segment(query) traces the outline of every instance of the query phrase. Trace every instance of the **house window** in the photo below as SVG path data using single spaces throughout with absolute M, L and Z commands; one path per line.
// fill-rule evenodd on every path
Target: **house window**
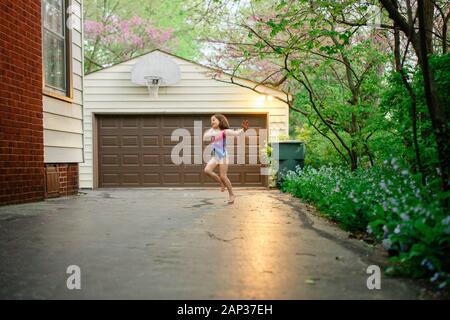
M 66 11 L 68 0 L 42 0 L 43 32 L 43 48 L 44 82 L 46 92 L 51 93 L 65 97 L 70 97 L 70 47 L 70 30 L 66 27 L 67 16 Z

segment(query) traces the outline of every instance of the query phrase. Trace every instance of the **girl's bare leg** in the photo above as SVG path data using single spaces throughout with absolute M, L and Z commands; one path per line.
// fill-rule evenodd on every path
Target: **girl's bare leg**
M 229 201 L 227 201 L 231 204 L 234 203 L 235 197 L 235 196 L 233 192 L 232 185 L 228 177 L 227 176 L 228 165 L 226 164 L 220 164 L 219 166 L 220 178 L 223 182 L 227 188 L 229 193 Z
M 206 166 L 204 170 L 205 173 L 212 178 L 222 185 L 223 185 L 223 183 L 219 176 L 213 171 L 217 165 L 218 164 L 214 161 L 209 161 Z

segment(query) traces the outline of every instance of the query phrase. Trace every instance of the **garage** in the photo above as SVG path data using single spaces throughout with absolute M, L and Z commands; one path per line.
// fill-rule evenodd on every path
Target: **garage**
M 202 132 L 206 130 L 210 122 L 210 115 L 103 115 L 98 117 L 99 187 L 211 187 L 217 184 L 203 173 L 204 165 L 200 164 L 187 164 L 175 165 L 171 159 L 172 148 L 179 142 L 171 140 L 171 134 L 176 129 L 183 128 L 188 130 L 193 137 L 194 133 L 194 121 L 202 121 L 203 127 Z M 233 164 L 229 166 L 229 177 L 234 186 L 251 187 L 261 187 L 267 185 L 267 177 L 260 174 L 262 165 L 258 157 L 258 164 Z M 232 128 L 239 128 L 242 120 L 248 119 L 258 135 L 260 129 L 266 129 L 266 114 L 254 115 L 245 115 L 227 114 Z M 246 146 L 245 144 L 246 163 L 248 163 L 250 138 L 245 136 Z M 238 154 L 238 145 L 229 143 L 229 154 Z M 192 145 L 191 156 L 194 163 L 194 145 Z
M 192 136 L 200 136 L 210 125 L 210 116 L 220 112 L 228 117 L 232 129 L 239 129 L 243 119 L 249 119 L 251 128 L 255 131 L 246 133 L 245 142 L 241 141 L 233 147 L 228 142 L 227 149 L 235 162 L 229 166 L 229 178 L 235 187 L 267 187 L 270 183 L 270 176 L 261 175 L 261 158 L 253 156 L 256 143 L 258 155 L 265 143 L 277 140 L 287 136 L 289 131 L 289 106 L 281 100 L 287 96 L 280 91 L 260 85 L 248 79 L 233 78 L 241 84 L 229 83 L 231 76 L 200 64 L 161 50 L 155 50 L 148 53 L 85 75 L 84 82 L 83 135 L 84 143 L 83 161 L 79 166 L 79 184 L 81 189 L 112 188 L 134 188 L 183 187 L 218 188 L 217 184 L 203 174 L 205 161 L 190 161 L 177 164 L 172 161 L 171 154 L 180 141 L 172 141 L 171 136 L 175 129 L 180 129 Z M 136 71 L 142 71 L 141 63 L 150 63 L 162 55 L 169 62 L 162 67 L 171 66 L 178 70 L 177 81 L 172 83 L 162 83 L 156 95 L 150 93 L 149 88 L 133 80 Z M 189 152 L 193 153 L 202 147 L 194 144 Z M 201 121 L 203 128 L 194 128 L 195 121 Z M 257 87 L 256 92 L 241 85 Z M 210 144 L 205 142 L 203 148 Z

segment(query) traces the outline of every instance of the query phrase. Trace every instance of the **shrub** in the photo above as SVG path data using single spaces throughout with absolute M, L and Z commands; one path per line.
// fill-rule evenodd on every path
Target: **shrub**
M 318 169 L 308 166 L 286 174 L 282 190 L 313 204 L 325 215 L 335 221 L 345 229 L 354 232 L 365 232 L 382 243 L 389 252 L 395 254 L 390 258 L 391 264 L 387 271 L 394 274 L 402 274 L 417 278 L 430 277 L 430 281 L 441 289 L 450 286 L 450 215 L 444 209 L 442 202 L 448 195 L 438 191 L 438 181 L 429 181 L 426 186 L 421 186 L 420 177 L 413 175 L 394 158 L 380 166 L 357 170 L 353 172 L 339 167 L 322 166 Z

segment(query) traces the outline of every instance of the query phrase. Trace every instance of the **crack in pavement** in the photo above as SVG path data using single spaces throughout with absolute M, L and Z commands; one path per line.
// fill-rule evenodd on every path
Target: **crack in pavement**
M 316 257 L 316 255 L 315 254 L 307 253 L 296 253 L 296 255 L 303 256 L 309 256 Z
M 216 236 L 215 234 L 208 231 L 207 232 L 208 236 L 212 239 L 228 243 L 229 242 L 234 241 L 232 240 L 245 239 L 242 237 L 237 237 L 230 239 L 223 239 Z
M 214 199 L 209 198 L 211 199 L 202 199 L 199 204 L 191 205 L 193 206 L 183 207 L 184 208 L 199 208 L 204 206 L 215 205 L 211 202 L 210 201 Z

